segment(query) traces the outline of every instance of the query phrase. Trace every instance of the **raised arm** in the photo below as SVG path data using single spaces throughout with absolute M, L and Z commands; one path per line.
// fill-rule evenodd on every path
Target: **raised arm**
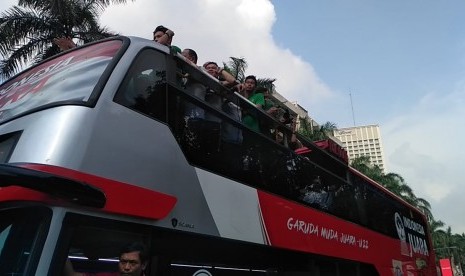
M 224 79 L 225 80 L 223 84 L 223 85 L 228 86 L 232 86 L 237 84 L 238 83 L 234 77 L 227 71 L 222 68 L 219 67 L 218 70 L 218 75 Z

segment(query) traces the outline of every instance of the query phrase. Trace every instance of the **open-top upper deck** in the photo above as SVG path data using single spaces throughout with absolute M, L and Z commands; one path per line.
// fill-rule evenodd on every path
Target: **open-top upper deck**
M 22 202 L 33 201 L 47 205 L 65 207 L 68 212 L 92 217 L 119 220 L 142 218 L 144 227 L 155 227 L 155 233 L 177 231 L 288 250 L 334 258 L 372 265 L 383 275 L 392 269 L 394 259 L 412 266 L 408 271 L 422 271 L 433 266 L 428 235 L 406 227 L 404 233 L 410 234 L 415 244 L 407 239 L 407 252 L 403 247 L 396 217 L 406 218 L 426 228 L 424 217 L 420 213 L 370 182 L 360 180 L 344 162 L 298 135 L 308 152 L 302 156 L 289 148 L 287 141 L 292 134 L 289 128 L 252 105 L 238 94 L 225 88 L 204 72 L 186 62 L 182 56 L 170 53 L 168 48 L 140 38 L 117 37 L 83 46 L 55 57 L 18 75 L 0 86 L 0 146 L 4 163 L 2 179 L 7 187 L 0 190 L 1 208 L 10 209 Z M 80 200 L 87 193 L 105 197 L 102 206 L 91 206 Z M 243 114 L 254 116 L 259 121 L 260 132 L 250 129 L 241 122 Z M 61 188 L 43 189 L 54 178 L 23 178 L 27 173 L 57 177 L 55 184 Z M 70 246 L 84 255 L 83 247 L 91 245 L 68 237 Z M 22 169 L 12 176 L 10 171 L 21 164 Z M 418 258 L 428 265 L 412 265 Z M 36 183 L 38 192 L 28 191 Z M 283 141 L 275 139 L 277 133 L 282 134 Z M 111 242 L 100 235 L 102 243 Z M 171 249 L 170 254 L 183 255 Z M 270 253 L 274 258 L 282 253 Z M 62 241 L 56 237 L 52 244 Z

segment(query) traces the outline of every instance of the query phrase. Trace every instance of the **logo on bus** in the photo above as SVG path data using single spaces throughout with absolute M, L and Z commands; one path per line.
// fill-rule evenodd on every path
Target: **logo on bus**
M 404 227 L 401 216 L 397 213 L 395 213 L 395 224 L 399 238 L 401 241 L 405 241 L 406 239 L 406 235 Z
M 396 212 L 394 216 L 394 220 L 396 229 L 401 243 L 401 254 L 406 255 L 413 256 L 413 253 L 429 256 L 429 252 L 425 237 L 425 231 L 422 225 L 416 222 L 411 219 L 401 215 Z M 406 248 L 407 241 L 411 248 Z
M 176 218 L 172 218 L 171 221 L 171 225 L 172 223 L 173 228 L 179 227 L 186 228 L 194 229 L 195 227 L 195 225 L 190 223 L 185 223 L 187 222 L 180 221 Z

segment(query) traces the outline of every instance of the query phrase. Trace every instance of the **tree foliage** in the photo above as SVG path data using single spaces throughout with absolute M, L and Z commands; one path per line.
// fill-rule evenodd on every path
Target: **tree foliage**
M 299 133 L 305 137 L 312 141 L 316 141 L 328 139 L 330 137 L 334 136 L 334 132 L 337 128 L 337 125 L 334 123 L 329 121 L 319 126 L 312 126 L 308 118 L 300 118 L 300 126 L 298 130 Z
M 8 78 L 20 70 L 23 66 L 36 63 L 56 54 L 60 51 L 58 47 L 53 44 L 53 39 L 61 37 L 69 37 L 81 43 L 85 43 L 114 35 L 107 28 L 100 26 L 98 20 L 99 16 L 107 6 L 113 3 L 124 3 L 128 1 L 124 0 L 20 0 L 17 6 L 14 6 L 0 14 L 0 56 L 4 58 L 0 63 L 0 73 L 3 78 Z
M 403 177 L 398 174 L 394 173 L 389 173 L 385 174 L 379 166 L 371 164 L 369 156 L 361 156 L 354 158 L 351 162 L 351 166 L 383 186 L 393 193 L 400 197 L 412 205 L 416 207 L 426 215 L 429 220 L 433 218 L 431 212 L 431 207 L 429 202 L 424 199 L 417 197 L 414 193 L 410 186 L 408 186 Z
M 226 71 L 227 71 L 233 76 L 240 82 L 244 82 L 246 76 L 245 73 L 248 66 L 247 62 L 246 62 L 245 58 L 230 57 L 230 60 L 227 62 L 223 62 L 223 66 Z
M 461 275 L 458 270 L 465 268 L 465 234 L 453 234 L 450 225 L 444 230 L 445 224 L 441 221 L 435 221 L 430 224 L 430 228 L 432 231 L 433 239 L 433 243 L 437 260 L 445 258 L 451 259 L 455 271 L 454 275 Z
M 437 259 L 446 258 L 452 258 L 455 263 L 458 267 L 465 267 L 465 234 L 452 234 L 452 230 L 449 225 L 444 231 L 445 223 L 440 220 L 435 220 L 433 216 L 430 203 L 425 199 L 417 197 L 401 175 L 394 173 L 390 173 L 384 174 L 379 166 L 371 165 L 369 156 L 361 156 L 351 160 L 351 166 L 382 185 L 386 188 L 423 212 L 427 218 L 429 228 L 432 235 L 432 250 L 435 251 Z
M 227 62 L 223 62 L 223 66 L 225 70 L 229 72 L 237 80 L 242 83 L 244 82 L 247 75 L 246 71 L 248 64 L 245 58 L 230 57 L 230 60 Z M 277 80 L 274 78 L 257 78 L 257 87 L 267 88 L 270 93 L 274 93 L 275 88 L 274 82 Z

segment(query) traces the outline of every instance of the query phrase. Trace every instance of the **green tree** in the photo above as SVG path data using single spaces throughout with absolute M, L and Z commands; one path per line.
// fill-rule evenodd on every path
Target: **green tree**
M 440 220 L 435 220 L 432 214 L 430 203 L 424 199 L 417 197 L 414 193 L 412 189 L 408 186 L 403 177 L 395 173 L 390 173 L 384 174 L 378 166 L 370 164 L 370 160 L 369 156 L 362 156 L 356 158 L 351 161 L 351 166 L 382 185 L 392 192 L 419 209 L 420 211 L 424 213 L 428 221 L 428 226 L 432 235 L 433 247 L 437 259 L 444 258 L 449 258 L 453 257 L 455 264 L 462 268 L 465 267 L 465 234 L 453 234 L 450 225 L 444 231 L 445 223 Z
M 437 251 L 439 251 L 439 255 L 445 258 L 449 257 L 453 255 L 454 248 L 456 247 L 454 241 L 455 241 L 454 236 L 452 233 L 452 229 L 449 225 L 444 232 L 444 229 L 441 233 L 440 237 L 441 247 L 437 248 Z
M 443 221 L 439 220 L 433 220 L 429 222 L 429 228 L 432 236 L 433 246 L 435 248 L 440 248 L 444 246 L 441 242 L 441 237 L 444 232 L 444 230 L 442 229 L 445 225 L 445 223 Z
M 437 261 L 444 258 L 452 260 L 454 269 L 462 270 L 462 273 L 465 266 L 465 234 L 452 234 L 451 227 L 447 227 L 446 231 L 441 229 L 436 232 L 436 238 L 433 234 L 433 239 L 434 249 Z M 463 275 L 461 274 L 453 274 L 456 275 Z
M 316 141 L 328 139 L 329 137 L 334 136 L 334 132 L 337 128 L 337 125 L 334 123 L 329 121 L 320 126 L 316 127 L 311 126 L 311 125 L 307 118 L 301 118 L 300 122 L 300 126 L 298 132 L 305 137 L 312 141 Z
M 14 6 L 0 14 L 0 56 L 4 58 L 0 63 L 0 74 L 3 78 L 7 78 L 19 71 L 22 67 L 31 63 L 36 63 L 56 54 L 60 51 L 58 47 L 53 44 L 53 39 L 61 37 L 69 37 L 76 40 L 80 43 L 84 43 L 114 35 L 106 28 L 101 26 L 98 22 L 99 16 L 107 6 L 113 3 L 126 3 L 128 0 L 19 0 L 18 5 Z
M 245 73 L 248 66 L 247 62 L 246 62 L 245 58 L 230 57 L 230 60 L 227 62 L 223 62 L 223 66 L 226 71 L 227 71 L 233 76 L 240 82 L 244 82 L 245 78 Z
M 369 156 L 362 155 L 351 160 L 351 166 L 359 171 L 371 179 L 381 184 L 382 180 L 383 180 L 384 174 L 382 170 L 379 166 L 373 165 L 371 164 Z
M 417 197 L 414 193 L 410 186 L 406 183 L 403 177 L 398 174 L 394 173 L 389 173 L 385 174 L 379 166 L 370 164 L 370 156 L 359 156 L 361 157 L 354 158 L 351 162 L 351 166 L 359 171 L 368 177 L 380 184 L 390 191 L 403 199 L 420 210 L 427 218 L 429 222 L 433 220 L 433 216 L 431 211 L 431 207 L 430 203 L 426 200 L 422 198 Z
M 309 118 L 307 117 L 300 117 L 299 120 L 299 127 L 298 132 L 303 136 L 311 140 L 311 134 L 312 136 L 314 126 L 312 124 Z
M 261 87 L 265 88 L 272 93 L 275 91 L 275 86 L 274 82 L 277 80 L 274 78 L 258 78 L 257 81 L 257 87 Z
M 454 246 L 458 247 L 457 248 L 456 253 L 457 254 L 455 259 L 458 264 L 459 264 L 462 271 L 463 272 L 464 267 L 465 269 L 465 234 L 463 233 L 461 234 L 454 234 L 455 240 Z
M 230 60 L 227 62 L 223 62 L 223 66 L 225 70 L 229 72 L 237 80 L 242 83 L 245 81 L 246 76 L 246 71 L 248 64 L 245 58 L 230 57 Z M 274 92 L 275 88 L 274 82 L 277 80 L 274 78 L 257 78 L 257 87 L 263 87 L 268 89 L 272 93 Z

